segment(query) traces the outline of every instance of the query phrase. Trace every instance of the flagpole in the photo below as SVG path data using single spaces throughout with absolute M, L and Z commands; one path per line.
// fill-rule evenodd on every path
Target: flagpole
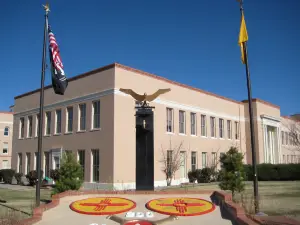
M 40 190 L 41 180 L 40 182 L 41 174 L 41 158 L 42 148 L 43 122 L 44 114 L 43 116 L 44 100 L 44 85 L 45 77 L 46 61 L 45 63 L 46 57 L 46 48 L 47 28 L 47 18 L 49 10 L 49 6 L 47 5 L 45 6 L 44 7 L 45 13 L 44 17 L 45 17 L 44 28 L 43 49 L 42 62 L 41 81 L 40 96 L 40 100 L 39 121 L 38 142 L 37 167 L 37 173 L 36 194 L 36 206 L 38 207 L 40 204 Z
M 248 61 L 248 55 L 247 46 L 246 42 L 242 42 L 243 46 L 245 63 L 246 72 L 247 84 L 248 96 L 249 108 L 250 126 L 251 142 L 252 160 L 253 176 L 254 196 L 254 201 L 255 213 L 259 213 L 259 204 L 258 189 L 257 168 L 256 163 L 257 165 L 256 158 L 255 144 L 254 129 L 253 116 L 252 97 L 251 82 L 250 77 L 250 73 Z M 240 4 L 240 10 L 242 16 L 244 11 L 243 6 L 243 0 L 239 0 Z

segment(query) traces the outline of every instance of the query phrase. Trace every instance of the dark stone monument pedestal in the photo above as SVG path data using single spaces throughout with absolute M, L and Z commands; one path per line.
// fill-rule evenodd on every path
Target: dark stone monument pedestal
M 154 190 L 154 133 L 153 118 L 154 114 L 153 109 L 155 107 L 136 107 L 137 111 L 136 112 L 136 167 L 136 190 Z

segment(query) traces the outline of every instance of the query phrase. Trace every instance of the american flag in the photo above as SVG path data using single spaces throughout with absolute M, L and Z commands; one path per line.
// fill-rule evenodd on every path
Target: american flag
M 51 66 L 52 78 L 52 85 L 55 93 L 57 94 L 64 95 L 64 93 L 68 85 L 68 81 L 65 75 L 63 64 L 61 59 L 60 54 L 59 48 L 54 35 L 49 25 L 48 24 L 49 47 L 50 57 Z

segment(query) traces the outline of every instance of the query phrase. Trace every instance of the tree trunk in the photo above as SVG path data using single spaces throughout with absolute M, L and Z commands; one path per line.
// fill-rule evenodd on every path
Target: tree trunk
M 171 186 L 172 178 L 167 178 L 166 182 L 167 180 L 167 186 Z

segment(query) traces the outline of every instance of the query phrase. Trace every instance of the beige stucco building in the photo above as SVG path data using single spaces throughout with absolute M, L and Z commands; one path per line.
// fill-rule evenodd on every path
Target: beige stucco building
M 166 185 L 165 176 L 162 171 L 162 151 L 172 150 L 181 144 L 180 155 L 183 160 L 172 184 L 187 181 L 187 172 L 192 169 L 205 167 L 216 159 L 232 145 L 237 146 L 245 155 L 245 163 L 251 163 L 251 157 L 248 110 L 248 101 L 238 101 L 230 99 L 191 87 L 151 74 L 119 64 L 112 64 L 69 79 L 69 85 L 64 96 L 56 95 L 49 85 L 45 90 L 45 108 L 42 165 L 43 170 L 49 175 L 49 169 L 59 167 L 61 153 L 68 150 L 74 152 L 77 156 L 84 169 L 85 186 L 90 187 L 109 186 L 113 184 L 116 189 L 135 188 L 136 145 L 135 140 L 135 102 L 132 97 L 120 92 L 118 88 L 130 88 L 139 93 L 152 93 L 161 88 L 171 88 L 171 92 L 162 95 L 150 105 L 155 106 L 154 115 L 154 174 L 155 186 Z M 25 173 L 36 168 L 37 133 L 39 106 L 39 89 L 31 92 L 15 97 L 14 114 L 14 143 L 12 164 L 17 171 Z M 288 132 L 282 125 L 281 119 L 290 120 L 281 117 L 279 107 L 270 103 L 254 98 L 255 139 L 258 163 L 269 162 L 274 163 L 295 162 L 299 160 L 299 155 L 294 151 L 290 151 L 285 143 L 281 143 L 281 132 Z
M 11 168 L 12 145 L 13 129 L 13 113 L 11 112 L 0 112 L 0 145 L 1 149 L 0 158 L 0 169 L 7 169 Z

